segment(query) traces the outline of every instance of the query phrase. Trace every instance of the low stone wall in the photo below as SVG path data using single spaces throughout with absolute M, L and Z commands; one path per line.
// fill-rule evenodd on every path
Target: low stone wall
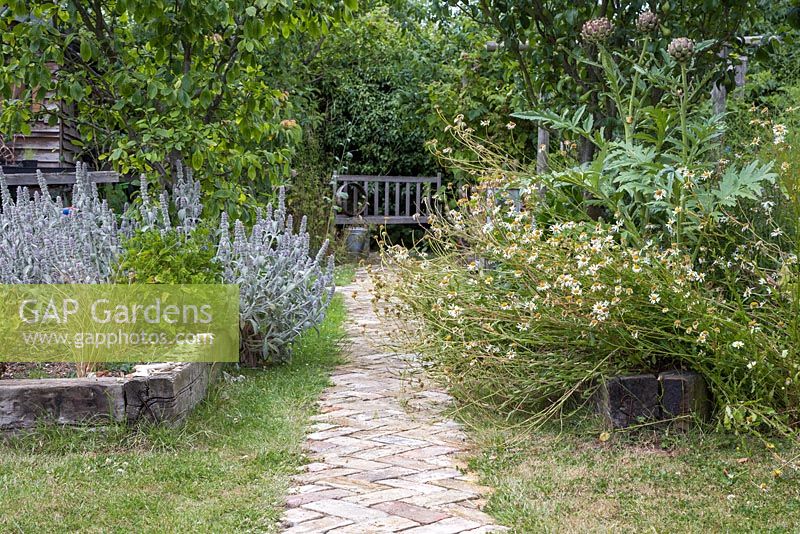
M 144 418 L 151 421 L 178 425 L 205 396 L 209 386 L 219 373 L 219 364 L 197 363 L 163 363 L 136 366 L 132 374 L 122 378 L 17 379 L 0 381 L 0 431 L 13 431 L 32 427 L 43 422 L 65 425 L 94 424 L 127 421 L 134 422 Z

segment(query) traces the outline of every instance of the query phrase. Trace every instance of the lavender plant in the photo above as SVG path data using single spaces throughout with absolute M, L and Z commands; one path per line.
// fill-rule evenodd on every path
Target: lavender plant
M 224 282 L 239 285 L 241 297 L 240 319 L 241 337 L 241 357 L 244 364 L 253 365 L 268 361 L 281 362 L 290 359 L 292 342 L 303 332 L 321 322 L 334 291 L 332 255 L 325 261 L 328 244 L 327 240 L 314 257 L 309 256 L 310 237 L 306 229 L 306 217 L 302 219 L 298 231 L 294 233 L 292 216 L 287 214 L 285 204 L 285 191 L 280 189 L 276 210 L 270 204 L 265 213 L 259 211 L 254 225 L 249 235 L 240 219 L 235 221 L 232 240 L 227 214 L 223 213 L 220 226 L 220 235 L 216 259 L 223 267 Z

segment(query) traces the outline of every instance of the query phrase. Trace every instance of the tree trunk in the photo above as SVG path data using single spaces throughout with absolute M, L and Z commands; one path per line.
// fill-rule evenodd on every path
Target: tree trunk
M 252 368 L 263 367 L 265 363 L 262 352 L 263 348 L 263 337 L 256 333 L 250 323 L 245 323 L 240 332 L 240 364 L 245 367 Z

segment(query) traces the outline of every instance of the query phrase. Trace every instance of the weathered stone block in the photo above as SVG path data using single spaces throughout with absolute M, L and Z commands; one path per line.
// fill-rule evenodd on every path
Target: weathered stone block
M 696 373 L 687 371 L 672 371 L 661 373 L 658 379 L 661 385 L 661 406 L 664 418 L 672 418 L 684 416 L 695 416 L 703 420 L 707 418 L 709 413 L 709 400 L 706 385 L 701 376 Z
M 659 393 L 659 382 L 654 374 L 637 375 L 613 377 L 601 384 L 596 394 L 597 408 L 598 412 L 603 415 L 609 425 L 615 428 L 624 428 L 635 424 L 643 420 L 652 420 L 660 417 Z

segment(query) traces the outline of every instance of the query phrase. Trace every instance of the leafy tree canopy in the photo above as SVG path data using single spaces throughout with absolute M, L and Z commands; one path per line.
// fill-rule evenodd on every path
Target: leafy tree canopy
M 180 157 L 203 172 L 204 187 L 212 193 L 211 207 L 234 207 L 250 200 L 257 191 L 267 192 L 287 173 L 292 144 L 301 136 L 293 116 L 288 93 L 272 84 L 265 59 L 295 33 L 314 38 L 328 33 L 338 21 L 349 19 L 357 7 L 356 0 L 346 0 L 322 3 L 309 0 L 107 0 L 75 1 L 18 0 L 7 2 L 0 18 L 1 43 L 4 61 L 0 68 L 0 90 L 5 101 L 0 117 L 0 130 L 5 136 L 29 133 L 33 119 L 55 122 L 61 117 L 75 121 L 85 155 L 109 162 L 123 173 L 156 170 L 166 177 L 171 164 Z M 60 103 L 59 107 L 35 105 L 44 98 Z

